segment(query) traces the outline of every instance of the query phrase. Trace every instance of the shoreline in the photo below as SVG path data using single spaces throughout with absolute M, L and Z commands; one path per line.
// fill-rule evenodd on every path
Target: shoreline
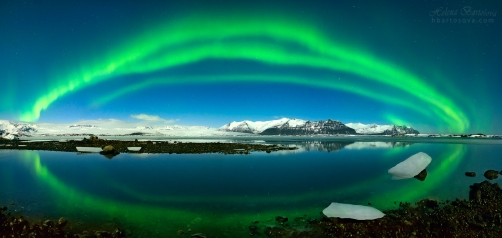
M 267 145 L 261 144 L 239 143 L 217 142 L 187 142 L 175 141 L 171 142 L 167 141 L 138 141 L 137 139 L 133 141 L 119 140 L 110 140 L 100 139 L 96 137 L 91 137 L 91 139 L 60 141 L 0 141 L 0 150 L 35 150 L 50 151 L 73 152 L 79 152 L 78 147 L 99 147 L 103 149 L 107 146 L 113 146 L 114 150 L 118 153 L 114 153 L 115 156 L 119 153 L 154 153 L 179 154 L 195 154 L 212 153 L 235 154 L 249 154 L 252 152 L 264 152 L 269 153 L 284 150 L 296 150 L 296 147 L 288 147 L 277 145 Z M 129 150 L 128 147 L 142 147 L 138 150 Z
M 361 221 L 351 219 L 329 218 L 323 215 L 313 218 L 304 216 L 292 218 L 275 216 L 275 225 L 261 225 L 259 221 L 253 221 L 248 224 L 249 236 L 285 238 L 308 237 L 316 238 L 327 237 L 445 237 L 497 237 L 502 231 L 502 190 L 499 185 L 486 181 L 470 185 L 469 200 L 461 199 L 439 202 L 435 200 L 427 199 L 420 200 L 413 205 L 409 203 L 400 203 L 399 208 L 383 211 L 386 215 L 380 219 Z M 40 237 L 134 237 L 135 233 L 123 232 L 125 228 L 118 226 L 105 231 L 96 227 L 89 227 L 84 231 L 74 229 L 71 221 L 62 218 L 55 220 L 35 220 L 29 221 L 21 215 L 11 215 L 7 207 L 0 206 L 0 233 L 4 235 L 16 235 L 16 237 L 32 237 L 35 233 Z M 201 233 L 193 234 L 179 230 L 178 234 L 172 234 L 172 237 L 207 237 Z
M 323 141 L 347 143 L 348 142 L 394 142 L 427 143 L 470 144 L 498 144 L 502 145 L 502 139 L 498 138 L 458 138 L 436 137 L 406 137 L 378 136 L 318 136 L 314 137 L 294 136 L 265 136 L 243 137 L 170 137 L 162 138 L 156 137 L 152 138 L 143 136 L 137 137 L 117 138 L 115 137 L 104 139 L 91 136 L 93 139 L 81 138 L 83 137 L 36 139 L 6 140 L 0 138 L 0 150 L 39 150 L 46 151 L 79 152 L 76 147 L 103 147 L 111 144 L 119 153 L 160 153 L 191 154 L 212 153 L 235 154 L 247 154 L 260 151 L 268 152 L 272 152 L 284 150 L 292 150 L 299 149 L 278 144 L 281 143 L 294 143 L 300 140 L 325 142 Z M 140 151 L 128 150 L 127 147 L 141 147 Z

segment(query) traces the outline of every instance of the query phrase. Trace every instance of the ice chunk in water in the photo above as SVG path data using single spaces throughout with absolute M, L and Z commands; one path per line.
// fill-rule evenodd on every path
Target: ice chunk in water
M 102 151 L 102 148 L 100 147 L 76 147 L 76 148 L 78 152 L 89 153 L 97 153 Z
M 392 178 L 397 180 L 402 179 L 412 178 L 417 175 L 423 170 L 431 163 L 432 159 L 427 153 L 419 152 L 405 160 L 388 170 L 388 172 L 393 176 Z
M 329 217 L 349 218 L 359 220 L 372 220 L 380 218 L 386 215 L 378 210 L 372 207 L 367 206 L 357 205 L 338 203 L 332 202 L 328 207 L 323 210 L 323 214 Z
M 140 151 L 142 147 L 128 147 L 126 148 L 130 151 Z

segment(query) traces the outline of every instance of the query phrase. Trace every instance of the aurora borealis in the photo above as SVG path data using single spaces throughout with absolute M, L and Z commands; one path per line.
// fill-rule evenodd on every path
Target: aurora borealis
M 473 2 L 424 2 L 404 3 L 391 1 L 378 3 L 353 2 L 343 3 L 312 1 L 301 3 L 253 1 L 249 3 L 221 1 L 193 1 L 189 3 L 68 3 L 60 0 L 51 3 L 3 2 L 0 12 L 0 57 L 1 69 L 0 118 L 24 121 L 70 121 L 101 118 L 130 119 L 130 115 L 144 113 L 168 119 L 178 119 L 180 124 L 213 126 L 218 127 L 233 120 L 268 120 L 282 116 L 314 120 L 329 118 L 347 122 L 408 124 L 424 132 L 502 134 L 498 121 L 502 121 L 502 112 L 499 103 L 502 30 L 496 14 L 501 6 L 489 1 Z M 444 15 L 434 17 L 446 18 L 493 19 L 486 23 L 436 23 L 430 13 L 438 9 L 462 9 L 466 6 L 492 13 L 488 16 Z

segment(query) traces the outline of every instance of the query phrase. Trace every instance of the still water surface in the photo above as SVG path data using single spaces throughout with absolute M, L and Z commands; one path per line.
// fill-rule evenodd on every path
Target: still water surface
M 292 218 L 302 216 L 317 218 L 320 212 L 332 202 L 338 202 L 365 205 L 371 203 L 373 207 L 382 210 L 396 208 L 395 201 L 412 202 L 425 198 L 444 200 L 458 198 L 467 198 L 470 183 L 484 181 L 483 173 L 488 169 L 502 170 L 502 144 L 500 140 L 479 140 L 459 139 L 437 143 L 427 143 L 423 140 L 399 142 L 386 140 L 378 142 L 376 138 L 372 141 L 330 140 L 273 140 L 264 142 L 298 147 L 298 150 L 272 153 L 256 152 L 249 155 L 199 154 L 120 154 L 112 159 L 96 154 L 81 154 L 62 152 L 2 150 L 0 154 L 0 205 L 16 204 L 9 206 L 11 210 L 33 218 L 40 217 L 54 219 L 64 216 L 76 226 L 85 229 L 86 225 L 107 226 L 121 225 L 134 237 L 164 237 L 175 236 L 178 230 L 200 232 L 210 236 L 228 237 L 249 235 L 248 227 L 254 221 L 259 221 L 260 228 L 275 224 L 274 217 L 280 215 Z M 414 179 L 392 180 L 387 170 L 417 152 L 425 152 L 434 159 L 427 168 L 428 175 L 424 182 Z M 473 171 L 478 174 L 475 178 L 465 177 L 465 171 Z

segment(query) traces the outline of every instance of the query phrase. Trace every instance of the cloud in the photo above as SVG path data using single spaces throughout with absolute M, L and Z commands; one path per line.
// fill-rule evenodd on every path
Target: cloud
M 165 120 L 156 115 L 139 114 L 134 114 L 130 116 L 133 118 L 135 118 L 140 120 L 155 121 L 160 121 Z
M 157 122 L 172 123 L 177 121 L 179 120 L 172 120 L 174 119 L 168 120 L 164 119 L 156 115 L 150 115 L 142 113 L 143 114 L 132 114 L 131 117 L 137 119 L 146 121 Z

